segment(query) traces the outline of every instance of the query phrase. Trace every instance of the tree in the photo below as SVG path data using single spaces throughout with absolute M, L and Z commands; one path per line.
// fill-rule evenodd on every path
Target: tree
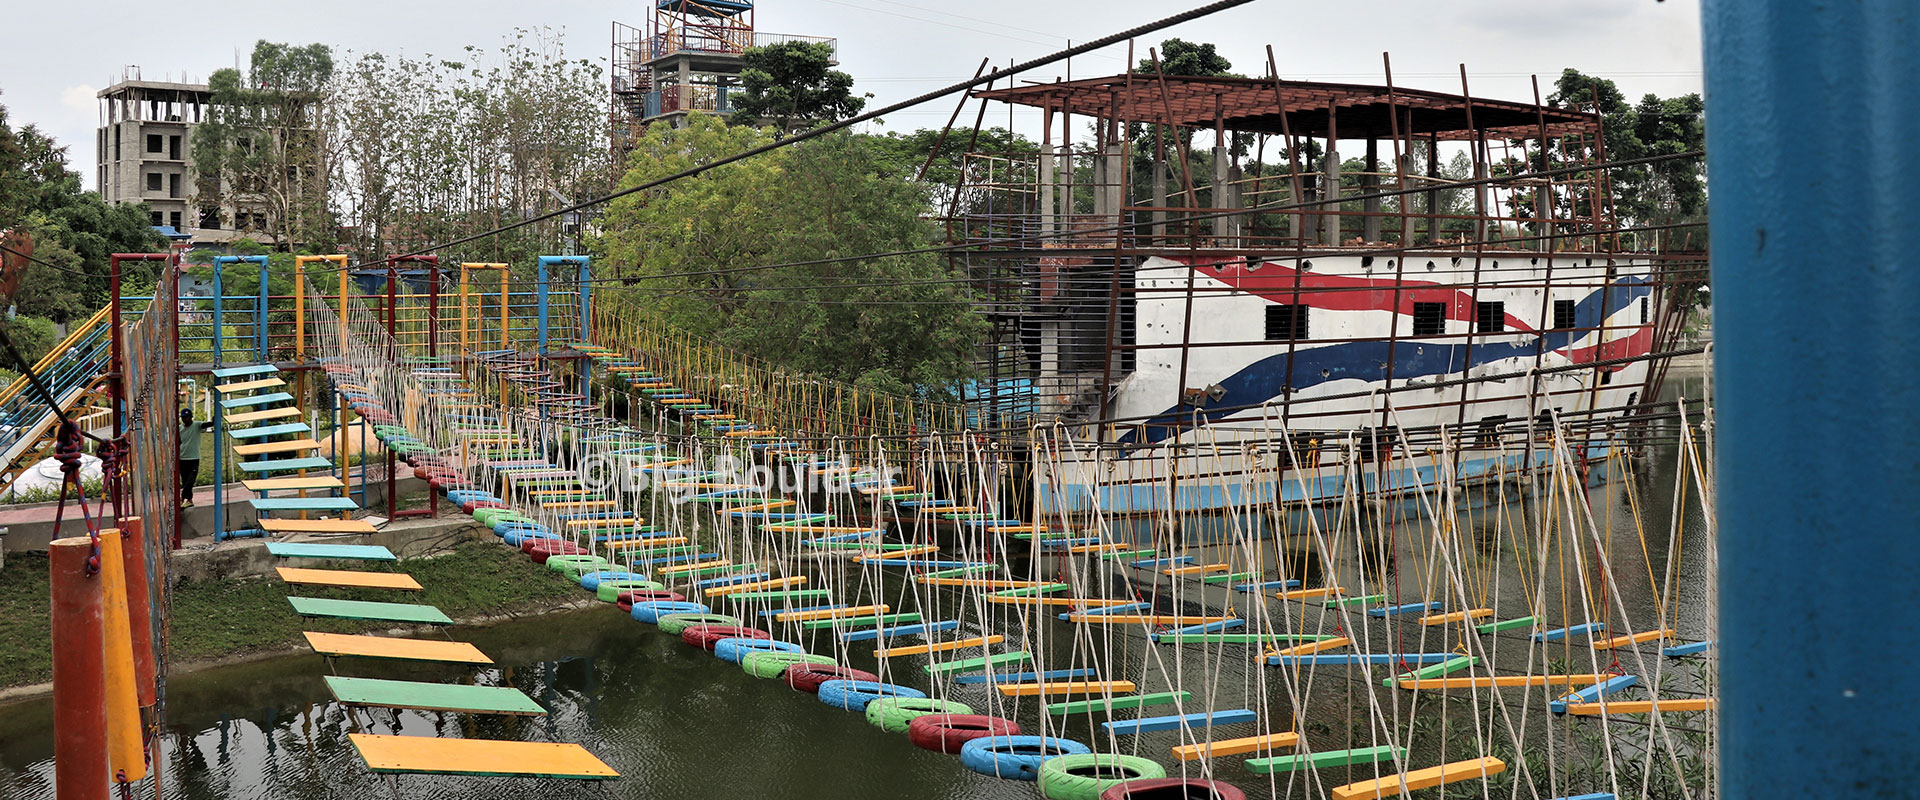
M 998 186 L 1036 182 L 1038 177 L 1029 158 L 1040 151 L 1038 144 L 1003 127 L 981 128 L 978 133 L 956 130 L 949 132 L 942 144 L 940 129 L 922 129 L 906 134 L 890 132 L 883 136 L 868 137 L 868 143 L 890 166 L 889 172 L 907 180 L 915 180 L 926 166 L 923 180 L 930 192 L 925 214 L 944 217 L 950 209 L 961 215 L 987 212 L 987 202 L 996 192 L 979 188 L 989 167 L 984 162 L 965 158 L 970 152 L 1014 159 L 1012 163 L 995 161 L 993 179 Z M 957 204 L 954 196 L 956 191 L 961 194 Z
M 1229 60 L 1218 54 L 1214 44 L 1189 42 L 1178 38 L 1169 38 L 1161 42 L 1158 49 L 1159 59 L 1159 72 L 1169 76 L 1219 76 L 1230 75 L 1232 66 Z M 1156 75 L 1155 65 L 1151 57 L 1140 61 L 1135 71 L 1150 76 Z
M 732 95 L 734 124 L 753 125 L 769 119 L 781 133 L 791 132 L 814 122 L 832 122 L 856 115 L 864 108 L 867 96 L 857 97 L 852 94 L 853 78 L 845 72 L 832 69 L 834 48 L 828 43 L 789 41 L 745 50 L 740 75 L 743 91 Z
M 217 70 L 209 76 L 209 113 L 193 134 L 196 194 L 203 211 L 232 215 L 228 221 L 234 229 L 261 234 L 283 249 L 295 243 L 330 243 L 333 224 L 328 212 L 325 127 L 320 124 L 334 68 L 330 47 L 322 44 L 295 46 L 261 40 L 256 43 L 246 76 L 231 68 Z M 232 212 L 220 210 L 231 204 Z
M 1631 105 L 1612 80 L 1587 75 L 1568 67 L 1555 82 L 1555 90 L 1548 99 L 1551 105 L 1600 112 L 1606 160 L 1617 161 L 1698 150 L 1704 147 L 1704 103 L 1698 92 L 1666 99 L 1650 93 Z M 1705 159 L 1693 158 L 1608 170 L 1609 198 L 1619 227 L 1632 227 L 1704 219 L 1706 202 Z M 1568 141 L 1552 155 L 1557 167 L 1574 160 L 1600 161 L 1599 141 Z M 1557 199 L 1563 214 L 1570 216 L 1575 208 L 1588 215 L 1593 200 L 1584 180 L 1568 182 L 1574 190 Z M 1531 163 L 1537 167 L 1539 151 L 1535 150 Z
M 928 204 L 927 189 L 912 182 L 870 137 L 836 134 L 715 169 L 700 176 L 616 201 L 604 220 L 609 260 L 636 265 L 630 287 L 610 290 L 681 330 L 801 371 L 882 389 L 949 396 L 971 375 L 973 349 L 987 326 L 970 308 L 968 294 L 936 255 L 926 254 L 760 269 L 750 267 L 923 247 L 935 241 L 937 231 L 921 217 Z M 654 125 L 637 145 L 622 186 L 632 186 L 773 141 L 771 130 L 726 126 L 713 116 L 693 115 L 684 129 Z

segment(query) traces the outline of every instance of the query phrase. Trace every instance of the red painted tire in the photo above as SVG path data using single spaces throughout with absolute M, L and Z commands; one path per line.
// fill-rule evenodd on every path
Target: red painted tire
M 991 736 L 1012 736 L 1021 734 L 1021 727 L 1012 720 L 984 715 L 964 714 L 927 714 L 912 719 L 907 730 L 909 741 L 916 746 L 929 750 L 957 755 L 967 741 Z
M 718 625 L 695 625 L 684 629 L 681 634 L 682 641 L 691 646 L 696 646 L 708 651 L 712 651 L 721 639 L 734 638 L 771 639 L 773 634 L 763 630 L 740 626 Z
M 837 665 L 804 663 L 790 666 L 783 674 L 783 678 L 791 688 L 809 693 L 817 694 L 821 684 L 833 680 L 879 681 L 878 675 L 865 671 Z
M 1222 782 L 1182 778 L 1160 778 L 1127 781 L 1110 786 L 1099 795 L 1099 800 L 1245 800 L 1246 794 L 1234 786 Z
M 550 549 L 562 545 L 570 547 L 579 547 L 563 539 L 553 538 L 529 538 L 521 542 L 519 547 L 524 554 L 533 555 L 536 547 L 544 546 Z M 565 554 L 591 554 L 586 552 L 566 553 L 555 551 L 550 555 Z
M 616 603 L 624 611 L 631 612 L 633 605 L 638 602 L 675 602 L 685 600 L 684 596 L 678 593 L 666 590 L 644 589 L 620 592 L 616 597 Z
M 527 551 L 534 562 L 540 564 L 545 564 L 549 557 L 556 555 L 591 555 L 591 552 L 577 545 L 561 540 L 536 540 L 532 548 Z

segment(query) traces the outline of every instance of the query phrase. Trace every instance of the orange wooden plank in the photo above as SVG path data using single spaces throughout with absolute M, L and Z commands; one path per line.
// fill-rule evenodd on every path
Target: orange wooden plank
M 1123 543 L 1100 543 L 1069 546 L 1068 552 L 1076 554 L 1093 553 L 1103 553 L 1116 552 L 1133 549 L 1134 545 Z
M 1352 641 L 1346 637 L 1337 637 L 1307 643 L 1279 650 L 1274 654 L 1281 656 L 1292 656 L 1313 654 L 1327 650 L 1350 645 Z
M 1161 570 L 1161 574 L 1171 576 L 1195 574 L 1205 574 L 1228 571 L 1230 568 L 1228 564 L 1222 563 L 1214 564 L 1201 564 L 1176 567 Z
M 610 550 L 684 544 L 689 542 L 689 538 L 682 536 L 672 536 L 674 537 L 652 538 L 617 539 L 600 543 L 603 547 Z
M 1296 746 L 1299 736 L 1293 732 L 1277 732 L 1263 735 L 1172 747 L 1172 754 L 1181 761 L 1189 761 L 1212 757 L 1244 754 Z
M 996 634 L 988 636 L 926 644 L 885 648 L 874 651 L 876 657 L 883 658 L 912 655 L 924 655 L 939 652 L 948 652 L 978 647 L 985 647 L 1005 641 L 1003 635 Z
M 883 614 L 891 610 L 888 604 L 880 604 L 837 609 L 828 609 L 782 612 L 775 615 L 775 620 L 780 622 L 851 618 Z
M 1394 684 L 1400 688 L 1410 690 L 1419 689 L 1436 690 L 1474 688 L 1497 688 L 1564 685 L 1590 686 L 1606 680 L 1612 676 L 1601 674 L 1558 674 L 1552 675 L 1492 676 L 1397 679 Z
M 313 632 L 303 632 L 314 652 L 327 656 L 343 656 L 474 664 L 493 664 L 492 660 L 473 645 L 465 642 Z
M 661 575 L 675 575 L 685 572 L 690 572 L 711 567 L 726 566 L 734 563 L 726 559 L 718 559 L 710 561 L 662 567 L 655 571 Z
M 906 558 L 914 556 L 936 553 L 940 551 L 940 546 L 932 544 L 928 544 L 909 548 L 857 556 L 852 559 L 856 562 L 862 562 L 867 559 L 883 560 L 897 558 Z
M 1334 800 L 1375 800 L 1386 797 L 1398 797 L 1404 792 L 1433 787 L 1465 780 L 1484 778 L 1505 771 L 1506 765 L 1499 759 L 1487 757 L 1454 762 L 1332 788 L 1331 795 Z
M 269 377 L 255 380 L 216 385 L 214 389 L 222 393 L 251 393 L 264 388 L 287 386 L 285 381 L 277 377 Z
M 1004 696 L 1032 696 L 1115 693 L 1130 693 L 1136 690 L 1136 685 L 1132 681 L 1119 680 L 1115 681 L 1092 681 L 1045 683 L 999 684 L 997 687 Z
M 1302 589 L 1280 592 L 1275 595 L 1278 599 L 1291 600 L 1316 598 L 1344 594 L 1344 589 L 1340 587 L 1320 587 L 1316 588 Z
M 517 776 L 599 780 L 619 777 L 618 773 L 577 744 L 384 735 L 352 733 L 348 737 L 373 772 L 497 776 Z
M 276 570 L 282 580 L 290 584 L 361 588 L 375 588 L 420 591 L 424 589 L 413 576 L 403 573 L 377 572 L 350 570 L 312 569 L 285 567 L 277 567 Z
M 1419 621 L 1426 626 L 1432 626 L 1464 621 L 1470 619 L 1478 619 L 1493 616 L 1495 610 L 1486 608 L 1478 608 L 1465 611 L 1452 612 L 1443 614 L 1432 614 L 1421 617 Z
M 1664 629 L 1625 635 L 1595 642 L 1591 646 L 1597 650 L 1605 650 L 1628 646 L 1649 641 L 1661 640 L 1678 636 L 1677 631 L 1672 629 Z
M 752 591 L 775 589 L 801 585 L 808 582 L 808 576 L 800 575 L 745 583 L 712 587 L 703 590 L 706 597 L 714 597 Z
M 777 500 L 760 503 L 754 505 L 724 508 L 718 512 L 722 514 L 743 513 L 761 511 L 768 511 L 796 505 L 794 500 Z
M 224 415 L 224 421 L 231 424 L 242 424 L 273 419 L 296 418 L 302 417 L 304 412 L 300 408 L 288 407 L 278 408 Z
M 915 581 L 921 585 L 963 587 L 1003 590 L 1008 589 L 1027 588 L 1051 585 L 1054 582 L 1012 579 L 997 579 L 954 577 L 916 577 Z
M 1716 700 L 1712 698 L 1691 698 L 1651 701 L 1617 701 L 1567 704 L 1567 714 L 1582 716 L 1595 716 L 1611 714 L 1640 714 L 1657 712 L 1681 712 L 1710 710 L 1716 706 Z

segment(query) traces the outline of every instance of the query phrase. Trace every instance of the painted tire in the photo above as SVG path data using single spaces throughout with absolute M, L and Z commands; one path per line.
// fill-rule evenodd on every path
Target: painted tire
M 1127 781 L 1110 786 L 1099 795 L 1099 800 L 1245 800 L 1246 796 L 1242 790 L 1224 782 L 1178 778 L 1164 778 Z
M 630 611 L 640 604 L 684 601 L 685 597 L 678 593 L 663 589 L 639 589 L 617 592 L 615 602 L 624 610 Z
M 503 540 L 506 544 L 519 548 L 526 546 L 528 542 L 542 540 L 560 540 L 559 536 L 543 529 L 533 530 L 521 529 L 507 531 L 503 536 Z
M 979 773 L 1015 780 L 1037 781 L 1044 762 L 1061 756 L 1091 753 L 1090 748 L 1077 742 L 1055 737 L 1026 736 L 986 736 L 968 742 L 961 748 L 960 759 L 963 765 Z
M 1016 736 L 1021 734 L 1021 727 L 1014 721 L 997 717 L 969 714 L 930 714 L 913 718 L 907 728 L 909 741 L 919 748 L 957 755 L 968 741 L 997 736 Z
M 550 557 L 561 555 L 590 555 L 589 551 L 577 545 L 561 540 L 540 540 L 534 544 L 530 550 L 529 554 L 534 563 L 544 565 Z
M 724 625 L 739 626 L 742 621 L 737 617 L 723 614 L 703 613 L 701 614 L 672 614 L 661 617 L 657 624 L 662 633 L 679 636 L 689 627 L 696 625 Z
M 666 589 L 665 585 L 654 581 L 635 579 L 606 580 L 599 583 L 595 590 L 596 598 L 604 602 L 617 603 L 621 593 L 630 591 L 641 590 Z
M 714 655 L 723 661 L 739 664 L 747 654 L 758 652 L 805 653 L 804 648 L 799 644 L 763 638 L 728 638 L 717 641 L 713 649 Z
M 1046 760 L 1040 767 L 1039 791 L 1046 800 L 1098 800 L 1106 788 L 1129 781 L 1157 779 L 1167 777 L 1164 768 L 1150 759 L 1118 754 L 1075 754 Z
M 834 663 L 832 657 L 806 653 L 790 653 L 770 651 L 748 652 L 740 662 L 743 670 L 754 677 L 764 679 L 780 678 L 791 666 L 804 663 L 825 665 Z
M 635 603 L 629 613 L 637 621 L 654 624 L 661 615 L 680 613 L 704 613 L 710 611 L 709 607 L 703 604 L 694 602 L 678 602 L 667 601 L 657 602 Z
M 820 685 L 817 693 L 821 702 L 843 710 L 863 712 L 871 702 L 884 698 L 924 698 L 925 694 L 909 687 L 873 681 L 857 680 L 831 680 Z
M 608 581 L 633 580 L 643 581 L 648 580 L 646 575 L 625 570 L 611 569 L 585 573 L 579 577 L 578 582 L 585 589 L 589 591 L 597 591 L 601 582 Z
M 579 576 L 589 572 L 602 571 L 613 564 L 606 559 L 596 555 L 557 555 L 549 557 L 546 563 L 547 568 L 552 571 L 567 573 L 577 580 Z
M 908 730 L 911 722 L 918 717 L 930 715 L 971 715 L 973 710 L 968 706 L 954 701 L 925 698 L 888 697 L 869 702 L 865 710 L 865 718 L 869 723 L 889 732 L 902 733 Z
M 683 642 L 691 646 L 695 646 L 711 652 L 720 640 L 728 638 L 771 638 L 771 633 L 759 629 L 734 625 L 694 625 L 683 629 L 680 635 Z
M 783 677 L 791 688 L 809 693 L 817 693 L 821 685 L 829 681 L 844 680 L 879 681 L 879 676 L 873 673 L 835 664 L 795 664 L 784 673 Z

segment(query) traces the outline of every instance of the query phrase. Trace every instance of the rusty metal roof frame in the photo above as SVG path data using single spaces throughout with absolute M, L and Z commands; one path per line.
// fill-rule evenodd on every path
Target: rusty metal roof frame
M 1410 89 L 1382 86 L 1225 77 L 1166 76 L 1164 100 L 1160 77 L 1138 73 L 1116 76 L 973 92 L 973 96 L 1090 117 L 1213 129 L 1218 119 L 1228 131 L 1283 134 L 1281 101 L 1292 133 L 1297 136 L 1326 137 L 1331 109 L 1336 134 L 1342 139 L 1391 138 L 1393 131 L 1390 109 L 1399 108 L 1402 121 L 1400 134 L 1460 141 L 1476 139 L 1476 133 L 1467 124 L 1469 102 L 1478 134 L 1490 139 L 1532 140 L 1540 138 L 1543 119 L 1548 138 L 1593 133 L 1600 127 L 1598 115 L 1575 110 Z

